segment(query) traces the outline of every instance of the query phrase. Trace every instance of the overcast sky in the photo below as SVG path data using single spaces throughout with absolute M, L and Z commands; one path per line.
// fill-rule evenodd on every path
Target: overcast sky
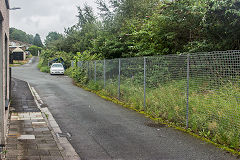
M 42 40 L 44 40 L 49 31 L 55 31 L 63 33 L 64 29 L 73 25 L 77 23 L 77 6 L 82 6 L 86 3 L 93 7 L 96 12 L 96 5 L 94 2 L 97 0 L 10 0 L 10 8 L 16 7 L 20 7 L 20 10 L 10 10 L 10 27 L 14 27 L 22 30 L 29 34 L 34 34 L 39 33 Z

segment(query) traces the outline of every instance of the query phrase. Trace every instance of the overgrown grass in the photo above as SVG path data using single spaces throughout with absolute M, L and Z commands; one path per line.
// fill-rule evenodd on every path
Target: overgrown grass
M 27 59 L 31 59 L 33 57 L 32 54 L 28 54 L 26 57 Z
M 238 151 L 240 150 L 240 87 L 237 82 L 234 84 L 228 81 L 216 86 L 215 81 L 207 78 L 196 79 L 192 78 L 189 84 L 189 109 L 188 113 L 189 125 L 188 129 L 202 137 L 210 139 L 213 142 L 230 147 Z M 173 123 L 177 126 L 185 128 L 186 124 L 186 110 L 187 106 L 186 99 L 186 90 L 187 84 L 186 80 L 174 80 L 159 84 L 157 84 L 153 87 L 147 86 L 146 91 L 146 108 L 144 108 L 144 97 L 143 84 L 136 83 L 131 79 L 125 79 L 121 79 L 120 91 L 120 101 L 129 106 L 134 107 L 137 111 L 142 111 L 155 118 L 159 118 L 168 123 Z M 84 76 L 84 81 L 80 80 L 83 72 L 80 74 L 78 70 L 70 69 L 69 72 L 70 77 L 75 77 L 74 80 L 84 86 L 91 90 L 98 91 L 101 95 L 114 98 L 118 98 L 118 83 L 117 78 L 108 80 L 105 87 L 103 81 L 90 81 Z
M 224 145 L 237 150 L 240 150 L 240 110 L 239 106 L 240 86 L 229 83 L 212 90 L 206 88 L 202 88 L 204 81 L 201 82 L 192 80 L 190 84 L 189 99 L 189 128 L 195 133 L 203 137 L 211 139 L 213 142 Z M 165 121 L 172 122 L 178 126 L 185 127 L 186 121 L 186 80 L 178 80 L 166 83 L 154 88 L 146 88 L 146 108 L 145 112 L 154 117 L 164 119 Z M 134 84 L 129 80 L 127 79 L 121 82 L 121 95 L 120 100 L 129 105 L 134 106 L 138 110 L 143 110 L 144 97 L 143 94 L 143 86 Z M 106 88 L 104 90 L 102 81 L 93 82 L 95 81 L 90 81 L 85 86 L 91 90 L 100 91 L 105 95 L 116 98 L 118 97 L 118 91 L 117 82 L 107 82 Z
M 46 66 L 44 66 L 40 68 L 40 71 L 43 72 L 50 73 L 50 67 Z
M 48 66 L 43 64 L 43 60 L 41 57 L 38 64 L 38 67 L 42 73 L 43 72 L 50 73 L 50 67 L 48 67 Z
M 13 64 L 17 64 L 22 65 L 27 63 L 28 61 L 29 60 L 24 60 L 20 61 L 16 60 L 13 60 Z

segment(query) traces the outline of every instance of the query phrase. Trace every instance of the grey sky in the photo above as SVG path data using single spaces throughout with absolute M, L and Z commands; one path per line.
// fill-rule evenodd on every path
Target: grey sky
M 10 7 L 21 7 L 21 10 L 10 10 L 10 27 L 14 27 L 22 30 L 30 34 L 34 34 L 39 33 L 43 41 L 50 30 L 51 31 L 55 31 L 63 33 L 64 29 L 73 25 L 77 23 L 77 6 L 82 6 L 86 3 L 93 7 L 96 12 L 96 5 L 94 2 L 97 0 L 10 0 Z

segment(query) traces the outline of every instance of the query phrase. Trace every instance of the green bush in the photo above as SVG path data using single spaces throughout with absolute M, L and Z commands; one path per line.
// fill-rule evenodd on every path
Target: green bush
M 64 67 L 69 68 L 71 65 L 71 60 L 73 59 L 73 55 L 72 53 L 68 53 L 64 52 L 51 50 L 50 49 L 47 49 L 43 50 L 40 56 L 40 60 L 38 66 L 39 68 L 43 67 L 47 67 L 50 61 L 55 60 L 53 59 L 59 58 L 61 57 L 64 61 L 63 63 Z M 55 63 L 62 63 L 62 61 L 58 60 L 60 61 L 56 61 Z
M 87 70 L 83 68 L 79 67 L 71 67 L 67 69 L 65 73 L 65 74 L 74 79 L 74 81 L 81 84 L 82 85 L 84 85 L 88 83 L 87 72 Z
M 29 50 L 27 51 L 31 51 L 29 52 L 34 56 L 38 56 L 38 51 L 40 53 L 42 49 L 43 48 L 33 45 L 27 49 Z
M 32 58 L 33 57 L 32 54 L 30 54 L 25 57 L 27 58 Z
M 41 57 L 37 66 L 39 69 L 42 67 L 43 63 L 43 59 Z
M 49 73 L 50 72 L 50 68 L 48 66 L 44 66 L 40 68 L 40 71 L 43 72 Z

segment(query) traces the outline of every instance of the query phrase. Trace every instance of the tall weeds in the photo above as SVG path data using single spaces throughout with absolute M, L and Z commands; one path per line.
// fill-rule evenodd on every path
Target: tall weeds
M 239 150 L 240 148 L 240 86 L 236 83 L 234 84 L 230 82 L 214 86 L 216 87 L 211 87 L 210 80 L 206 78 L 201 78 L 201 80 L 192 78 L 189 84 L 189 129 L 201 136 L 210 139 L 214 142 Z M 153 86 L 147 86 L 146 91 L 146 105 L 145 112 L 156 118 L 160 118 L 166 121 L 171 122 L 180 127 L 185 127 L 186 121 L 186 80 L 173 80 Z M 121 79 L 120 92 L 120 100 L 126 104 L 133 106 L 138 110 L 144 110 L 144 94 L 143 85 L 139 83 L 135 83 L 131 78 L 127 78 L 125 79 Z M 116 77 L 115 80 L 106 81 L 106 85 L 104 89 L 104 81 L 99 81 L 85 80 L 83 84 L 82 80 L 77 81 L 82 85 L 92 90 L 98 91 L 107 96 L 118 98 L 118 82 Z M 76 71 L 71 73 L 77 73 Z

